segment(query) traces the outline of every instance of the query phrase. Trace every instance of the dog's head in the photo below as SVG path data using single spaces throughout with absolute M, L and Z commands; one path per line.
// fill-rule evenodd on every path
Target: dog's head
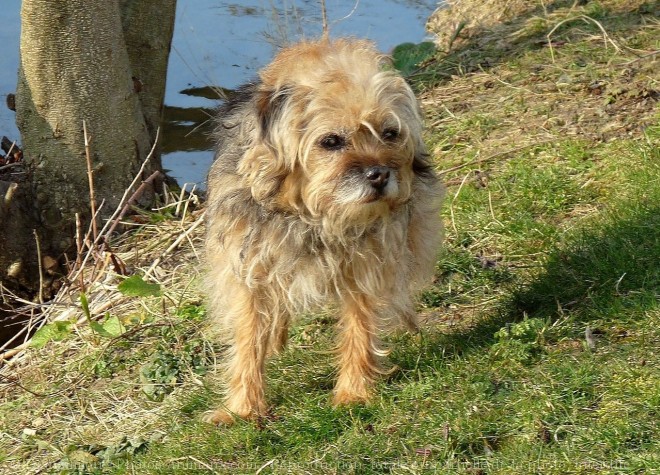
M 258 128 L 255 146 L 244 158 L 240 166 L 250 179 L 254 196 L 258 199 L 271 201 L 274 206 L 314 219 L 326 219 L 347 225 L 367 223 L 385 215 L 409 201 L 414 190 L 415 176 L 430 173 L 421 136 L 422 127 L 418 104 L 412 91 L 403 79 L 392 70 L 388 70 L 384 59 L 369 42 L 355 40 L 322 41 L 302 43 L 282 51 L 262 73 L 255 103 Z

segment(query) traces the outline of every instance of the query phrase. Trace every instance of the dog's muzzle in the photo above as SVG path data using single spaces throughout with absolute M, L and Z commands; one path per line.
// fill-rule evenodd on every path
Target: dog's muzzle
M 344 176 L 338 193 L 336 195 L 337 202 L 342 203 L 360 203 L 364 204 L 371 203 L 384 199 L 388 200 L 396 198 L 398 191 L 398 182 L 396 170 L 390 167 L 379 165 L 373 165 L 362 168 L 360 167 L 355 167 Z
M 390 178 L 390 170 L 388 167 L 380 166 L 373 166 L 365 169 L 364 175 L 367 180 L 374 189 L 381 195 L 387 185 Z

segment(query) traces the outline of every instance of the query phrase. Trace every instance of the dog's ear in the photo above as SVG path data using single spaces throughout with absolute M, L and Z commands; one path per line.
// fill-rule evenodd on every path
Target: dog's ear
M 292 88 L 285 86 L 277 89 L 263 89 L 258 91 L 256 99 L 257 119 L 259 130 L 259 137 L 261 141 L 271 147 L 275 148 L 276 136 L 278 132 L 277 125 L 282 123 L 282 116 L 292 95 Z
M 284 141 L 290 128 L 286 123 L 286 111 L 290 100 L 291 92 L 290 88 L 273 89 L 262 85 L 253 95 L 256 133 L 255 141 L 247 151 L 239 166 L 243 175 L 247 177 L 254 197 L 258 201 L 271 201 L 278 192 L 289 170 L 284 149 Z
M 434 180 L 436 179 L 434 170 L 430 162 L 430 158 L 428 153 L 423 149 L 421 150 L 416 150 L 414 157 L 412 166 L 414 174 L 418 177 L 424 180 Z

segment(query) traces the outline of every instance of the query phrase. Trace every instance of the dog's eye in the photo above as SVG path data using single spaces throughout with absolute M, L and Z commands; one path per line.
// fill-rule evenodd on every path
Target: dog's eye
M 345 139 L 339 135 L 335 134 L 329 134 L 321 139 L 319 143 L 321 147 L 327 150 L 339 150 L 343 148 L 346 144 Z
M 386 128 L 382 133 L 382 139 L 387 142 L 391 142 L 397 140 L 400 134 L 398 130 L 393 128 Z

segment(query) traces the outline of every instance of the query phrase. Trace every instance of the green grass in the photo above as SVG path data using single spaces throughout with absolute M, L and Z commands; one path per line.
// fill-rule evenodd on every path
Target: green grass
M 567 43 L 556 49 L 554 64 L 546 47 L 531 47 L 548 32 L 548 23 L 540 19 L 528 25 L 527 36 L 494 56 L 495 44 L 460 50 L 443 62 L 440 56 L 416 81 L 426 99 L 435 86 L 441 102 L 425 105 L 431 126 L 427 141 L 449 188 L 443 212 L 447 237 L 438 262 L 435 284 L 420 296 L 420 311 L 426 323 L 418 336 L 392 331 L 385 338 L 393 371 L 379 383 L 370 405 L 334 408 L 329 403 L 334 380 L 332 315 L 306 315 L 293 327 L 289 348 L 269 362 L 267 373 L 272 417 L 256 422 L 240 422 L 229 428 L 216 428 L 199 422 L 202 413 L 222 401 L 218 384 L 210 376 L 213 354 L 199 327 L 205 316 L 199 303 L 180 305 L 166 319 L 151 314 L 124 321 L 129 333 L 105 346 L 90 348 L 58 368 L 51 361 L 69 359 L 71 350 L 55 341 L 46 346 L 50 359 L 34 367 L 24 383 L 36 395 L 19 390 L 1 404 L 0 464 L 34 468 L 47 461 L 53 473 L 183 473 L 404 474 L 660 474 L 660 122 L 653 91 L 658 91 L 658 76 L 650 62 L 626 51 L 605 50 L 596 25 L 567 23 L 554 34 Z M 604 25 L 615 40 L 640 50 L 658 50 L 657 29 L 648 18 L 649 5 L 625 9 L 624 2 L 588 3 L 584 12 Z M 94 424 L 94 417 L 119 405 L 100 406 L 100 392 L 122 402 L 114 420 Z M 484 55 L 491 55 L 492 68 L 443 80 L 448 67 L 454 74 L 482 61 Z M 567 90 L 555 84 L 562 73 L 571 76 Z M 607 84 L 597 95 L 590 86 L 596 80 Z
M 196 466 L 201 474 L 206 464 L 221 472 L 253 472 L 266 465 L 262 473 L 544 473 L 651 473 L 659 467 L 660 344 L 660 277 L 657 266 L 660 253 L 660 155 L 649 142 L 658 139 L 657 129 L 647 131 L 647 139 L 599 145 L 589 155 L 604 160 L 616 151 L 616 170 L 605 171 L 611 164 L 601 163 L 602 179 L 610 182 L 596 195 L 578 186 L 587 181 L 596 164 L 582 165 L 585 148 L 566 143 L 546 154 L 538 153 L 534 174 L 525 155 L 511 160 L 493 173 L 487 188 L 464 187 L 453 204 L 458 235 L 449 231 L 449 246 L 440 262 L 438 286 L 425 294 L 426 306 L 472 313 L 468 326 L 428 325 L 420 335 L 393 334 L 387 338 L 397 369 L 379 385 L 374 404 L 339 409 L 330 407 L 332 360 L 324 351 L 330 347 L 332 332 L 327 318 L 310 316 L 297 326 L 289 350 L 271 362 L 268 373 L 274 418 L 259 423 L 239 422 L 235 427 L 218 429 L 199 423 L 199 414 L 218 401 L 219 396 L 207 386 L 187 395 L 163 442 L 152 444 L 134 462 L 158 465 L 147 473 L 170 473 L 178 463 Z M 585 217 L 571 218 L 571 211 L 586 202 L 600 209 Z M 502 257 L 490 268 L 480 265 L 479 254 Z M 584 338 L 587 325 L 595 336 L 595 348 L 590 349 Z M 482 310 L 468 307 L 495 299 Z M 497 221 L 490 215 L 488 192 Z M 523 261 L 537 266 L 516 268 Z M 511 250 L 521 257 L 509 258 Z

